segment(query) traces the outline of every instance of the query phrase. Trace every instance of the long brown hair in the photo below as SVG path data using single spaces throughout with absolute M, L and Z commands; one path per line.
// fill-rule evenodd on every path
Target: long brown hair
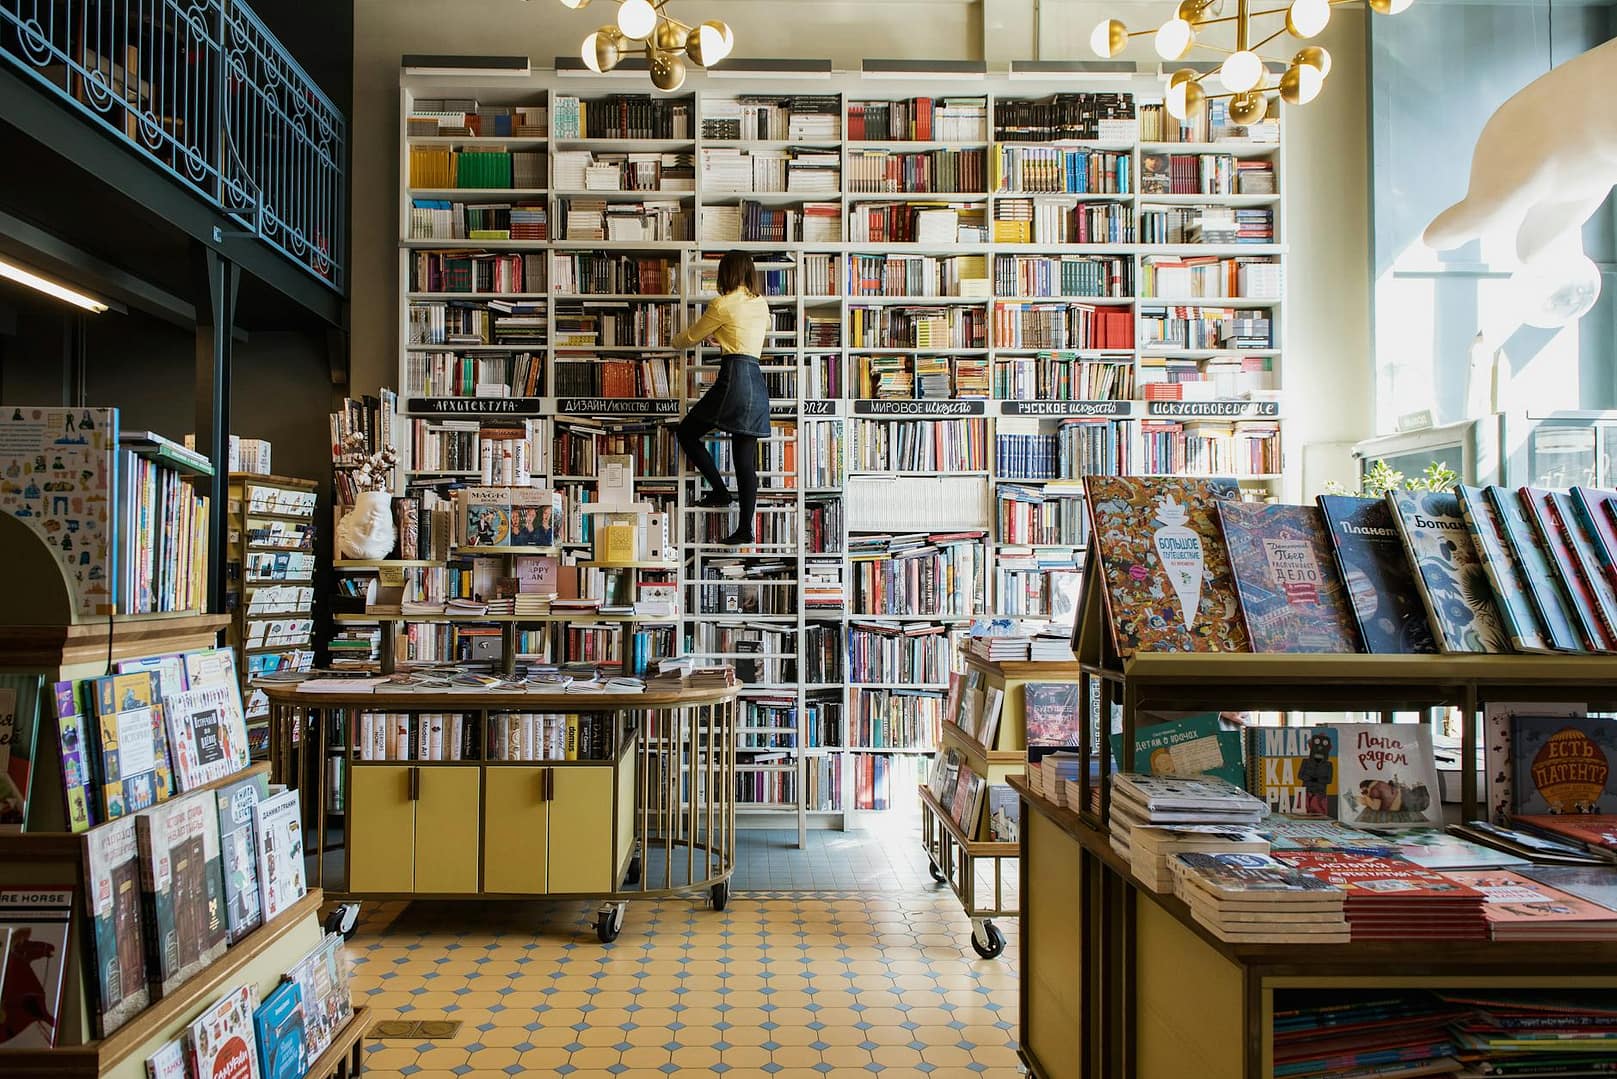
M 717 280 L 718 292 L 722 295 L 728 294 L 738 288 L 744 288 L 752 296 L 758 295 L 754 286 L 755 271 L 752 257 L 747 251 L 733 250 L 723 256 L 719 264 Z

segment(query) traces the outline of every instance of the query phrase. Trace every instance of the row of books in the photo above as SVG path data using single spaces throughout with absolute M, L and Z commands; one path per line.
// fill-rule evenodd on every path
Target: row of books
M 1087 401 L 1130 400 L 1135 397 L 1135 373 L 1132 359 L 1097 359 L 1079 356 L 1073 352 L 1042 351 L 1032 356 L 995 357 L 993 361 L 992 392 L 996 400 L 1037 401 L 1083 400 Z
M 840 135 L 841 103 L 837 97 L 820 95 L 769 96 L 759 95 L 742 95 L 732 99 L 705 97 L 702 103 L 703 114 L 701 128 L 703 141 L 835 141 Z
M 1134 95 L 1127 92 L 1062 92 L 1039 99 L 1000 98 L 994 102 L 994 140 L 1006 142 L 1047 142 L 1117 138 L 1121 132 L 1131 139 L 1137 129 Z
M 559 140 L 615 138 L 624 139 L 637 138 L 671 140 L 694 138 L 693 103 L 691 99 L 669 99 L 646 94 L 613 94 L 600 99 L 585 101 L 573 96 L 555 95 L 552 101 L 554 137 Z
M 985 258 L 976 255 L 942 256 L 897 254 L 849 254 L 846 294 L 850 296 L 964 296 L 979 287 L 971 283 L 986 281 Z
M 943 698 L 937 692 L 883 689 L 863 689 L 855 692 L 849 719 L 851 742 L 854 748 L 929 750 L 936 745 L 939 737 Z
M 987 241 L 988 233 L 983 206 L 979 203 L 860 202 L 848 210 L 848 240 L 860 243 L 919 243 L 950 247 L 960 244 L 979 244 Z
M 993 338 L 996 348 L 1026 349 L 1131 350 L 1135 341 L 1135 315 L 1128 307 L 1096 306 L 1081 303 L 999 302 L 994 305 Z M 1148 328 L 1142 317 L 1142 332 Z
M 436 344 L 464 345 L 507 344 L 545 344 L 548 332 L 545 303 L 495 300 L 481 301 L 417 301 L 410 304 L 407 313 L 406 345 Z
M 1224 206 L 1163 206 L 1141 203 L 1138 213 L 1137 241 L 1142 244 L 1194 245 L 1199 244 L 1265 244 L 1275 242 L 1274 211 L 1267 208 L 1232 208 Z
M 412 351 L 406 354 L 404 371 L 406 394 L 410 396 L 479 398 L 488 397 L 542 397 L 544 390 L 544 354 L 526 351 L 469 353 Z
M 1145 196 L 1156 194 L 1194 195 L 1272 195 L 1277 193 L 1274 162 L 1260 158 L 1239 158 L 1232 155 L 1211 153 L 1202 154 L 1148 153 L 1142 155 L 1140 169 L 1140 192 Z
M 985 141 L 987 133 L 987 99 L 980 97 L 921 97 L 890 101 L 852 101 L 848 103 L 847 138 L 856 141 Z
M 1040 432 L 1038 420 L 1002 421 L 995 436 L 995 472 L 1002 478 L 1018 480 L 1074 480 L 1082 476 L 1121 475 L 1134 470 L 1136 461 L 1131 432 L 1135 422 L 1088 418 L 1061 419 L 1053 433 Z
M 999 296 L 1078 297 L 1126 297 L 1132 294 L 1132 260 L 1117 256 L 1040 256 L 996 255 L 994 270 L 994 293 Z
M 974 532 L 956 533 L 860 536 L 849 538 L 850 601 L 857 614 L 958 617 L 968 617 L 985 609 L 985 569 L 987 561 L 983 534 Z
M 848 153 L 848 191 L 855 193 L 968 193 L 985 191 L 987 153 L 980 149 L 943 149 L 914 152 L 860 149 Z
M 510 253 L 479 251 L 440 251 L 418 250 L 408 254 L 411 290 L 419 292 L 524 294 L 547 291 L 545 257 L 543 253 Z
M 546 186 L 545 154 L 535 151 L 508 150 L 493 146 L 480 146 L 474 150 L 429 146 L 410 146 L 408 153 L 407 170 L 408 186 L 413 189 L 473 189 L 486 190 L 541 189 Z
M 737 206 L 703 206 L 700 213 L 700 240 L 710 243 L 739 242 L 812 243 L 835 243 L 841 240 L 841 209 L 836 203 L 807 202 L 795 207 L 772 206 L 743 198 Z
M 852 470 L 884 472 L 901 471 L 943 472 L 984 471 L 987 467 L 987 435 L 985 421 L 980 418 L 935 420 L 855 420 L 847 425 L 847 465 Z
M 557 218 L 561 227 L 561 238 L 569 240 L 628 242 L 653 241 L 689 241 L 692 236 L 691 212 L 683 203 L 671 200 L 645 200 L 637 202 L 612 202 L 602 199 L 572 197 L 557 200 Z
M 1102 194 L 1128 193 L 1131 189 L 1132 157 L 1131 152 L 996 144 L 990 162 L 990 183 L 994 192 L 1013 194 L 1091 193 Z
M 464 136 L 499 137 L 544 137 L 547 133 L 548 111 L 545 105 L 487 105 L 471 99 L 414 98 L 406 118 L 407 136 L 443 137 Z
M 1281 471 L 1282 453 L 1279 423 L 1271 420 L 1248 420 L 1231 423 L 1140 420 L 1139 469 L 1145 473 L 1200 476 L 1227 475 L 1242 477 L 1276 475 Z
M 1058 483 L 1030 486 L 1002 483 L 995 488 L 997 536 L 1001 544 L 1059 545 L 1082 547 L 1089 543 L 1088 518 L 1083 504 L 1081 486 L 1065 487 Z
M 701 151 L 700 165 L 703 193 L 708 196 L 739 193 L 795 193 L 837 195 L 842 191 L 840 152 L 800 148 L 775 150 L 755 149 L 747 151 L 727 148 L 706 148 Z
M 554 153 L 552 163 L 554 186 L 558 191 L 667 191 L 690 192 L 695 190 L 695 166 L 689 153 L 624 153 L 559 150 Z
M 953 643 L 945 625 L 924 623 L 894 623 L 866 620 L 850 621 L 846 634 L 847 676 L 850 682 L 869 683 L 904 683 L 941 685 L 948 679 L 953 651 Z
M 858 392 L 861 397 L 882 400 L 940 400 L 966 398 L 986 398 L 991 394 L 989 366 L 986 357 L 966 357 L 893 355 L 895 356 L 858 356 Z
M 544 202 L 515 202 L 466 203 L 443 199 L 417 198 L 411 200 L 407 236 L 412 239 L 455 239 L 479 241 L 497 241 L 516 240 L 541 241 L 549 239 L 549 209 Z
M 952 821 L 972 842 L 979 838 L 979 822 L 986 808 L 988 821 L 986 839 L 993 842 L 1016 843 L 1020 838 L 1020 797 L 1006 784 L 993 784 L 973 769 L 965 756 L 956 749 L 951 747 L 934 755 L 927 779 L 927 790 Z

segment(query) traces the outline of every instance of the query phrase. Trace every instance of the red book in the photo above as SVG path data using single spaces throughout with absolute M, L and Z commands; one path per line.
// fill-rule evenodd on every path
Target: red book
M 1277 852 L 1274 857 L 1348 892 L 1347 906 L 1351 922 L 1354 909 L 1392 905 L 1402 909 L 1427 910 L 1434 914 L 1448 914 L 1452 908 L 1479 910 L 1485 899 L 1481 893 L 1447 876 L 1403 860 L 1340 851 L 1309 850 Z
M 1571 542 L 1554 510 L 1551 492 L 1534 488 L 1521 488 L 1518 495 L 1526 514 L 1533 523 L 1539 539 L 1566 592 L 1572 599 L 1572 606 L 1585 642 L 1591 650 L 1604 652 L 1617 651 L 1617 640 L 1608 635 L 1603 621 L 1597 613 L 1597 600 L 1588 582 L 1580 571 L 1580 566 Z
M 1542 815 L 1519 815 L 1512 818 L 1513 823 L 1585 846 L 1597 852 L 1617 852 L 1617 814 L 1546 814 Z

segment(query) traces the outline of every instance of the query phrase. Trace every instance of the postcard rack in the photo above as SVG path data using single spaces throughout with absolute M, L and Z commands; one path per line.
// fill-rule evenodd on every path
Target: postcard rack
M 617 938 L 630 900 L 705 893 L 715 911 L 725 908 L 735 861 L 737 687 L 658 689 L 626 694 L 509 690 L 427 691 L 361 686 L 351 691 L 323 692 L 291 684 L 270 687 L 272 781 L 313 775 L 304 799 L 306 833 L 328 838 L 327 769 L 342 768 L 348 773 L 339 860 L 328 841 L 312 845 L 311 883 L 338 889 L 345 898 L 513 899 L 600 899 L 596 930 L 603 944 Z M 494 760 L 488 733 L 497 716 L 532 714 L 598 718 L 610 734 L 598 759 Z M 459 715 L 473 732 L 466 760 L 371 759 L 354 744 L 365 716 Z
M 1617 945 L 1595 941 L 1551 950 L 1533 942 L 1368 942 L 1312 946 L 1225 943 L 1201 926 L 1181 900 L 1137 885 L 1129 865 L 1112 851 L 1107 833 L 1109 754 L 1099 754 L 1099 812 L 1076 812 L 1033 794 L 1021 778 L 1009 780 L 1023 798 L 1020 926 L 1022 951 L 1020 1054 L 1034 1075 L 1051 1079 L 1167 1079 L 1193 1073 L 1206 1079 L 1259 1079 L 1273 1074 L 1270 1023 L 1277 993 L 1309 988 L 1617 988 Z M 1100 716 L 1121 705 L 1122 769 L 1132 769 L 1135 725 L 1139 712 L 1245 709 L 1382 713 L 1451 706 L 1463 716 L 1463 762 L 1476 760 L 1484 704 L 1520 700 L 1586 702 L 1592 709 L 1617 707 L 1617 658 L 1514 655 L 1372 655 L 1140 654 L 1123 663 L 1111 650 L 1095 589 L 1089 589 L 1079 627 L 1080 701 L 1091 701 L 1091 681 L 1099 680 Z M 1081 725 L 1083 805 L 1088 806 L 1094 722 Z M 1480 816 L 1475 768 L 1461 767 L 1465 819 Z

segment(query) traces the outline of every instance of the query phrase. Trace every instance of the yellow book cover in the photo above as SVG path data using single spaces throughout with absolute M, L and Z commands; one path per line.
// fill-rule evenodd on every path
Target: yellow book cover
M 634 525 L 626 523 L 613 523 L 602 529 L 598 556 L 601 561 L 616 563 L 628 563 L 636 560 L 636 529 Z
M 1031 222 L 1023 221 L 997 220 L 993 223 L 993 240 L 997 243 L 1007 243 L 1022 244 L 1031 243 Z
M 567 714 L 566 722 L 565 760 L 574 761 L 579 759 L 578 749 L 579 741 L 579 716 L 575 714 Z

